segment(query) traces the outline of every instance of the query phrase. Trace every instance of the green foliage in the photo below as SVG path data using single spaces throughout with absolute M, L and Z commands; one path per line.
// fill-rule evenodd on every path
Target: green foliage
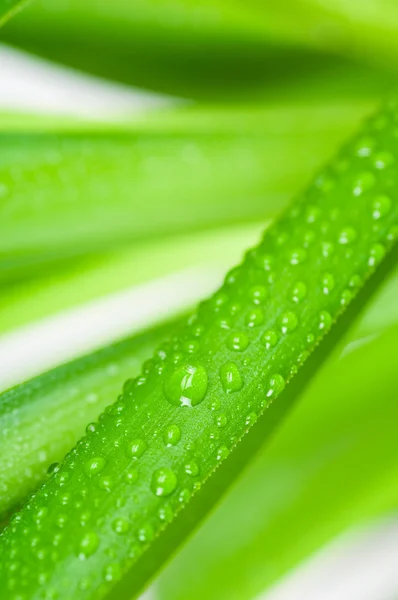
M 27 0 L 0 0 L 0 26 L 2 25 L 16 13 L 21 9 L 21 5 L 25 4 Z
M 394 165 L 398 155 L 397 141 L 392 125 L 396 117 L 397 106 L 393 103 L 373 117 L 308 189 L 268 231 L 260 245 L 247 253 L 243 263 L 227 275 L 224 286 L 211 298 L 201 305 L 180 334 L 159 348 L 137 379 L 127 381 L 117 402 L 107 408 L 97 423 L 88 425 L 87 433 L 6 529 L 1 541 L 0 582 L 2 592 L 16 596 L 20 593 L 38 597 L 45 582 L 47 593 L 63 598 L 99 598 L 110 592 L 118 599 L 132 597 L 169 555 L 170 548 L 183 539 L 235 476 L 258 446 L 314 374 L 382 277 L 395 265 L 396 248 L 389 254 L 396 238 L 398 225 L 397 180 Z M 16 578 L 11 574 L 21 561 L 25 565 Z M 220 472 L 199 490 L 218 466 Z M 165 524 L 175 518 L 168 529 Z
M 291 569 L 336 536 L 356 526 L 367 524 L 370 520 L 397 510 L 397 479 L 398 457 L 395 446 L 397 413 L 396 391 L 398 382 L 395 350 L 398 339 L 398 330 L 396 326 L 381 336 L 327 364 L 319 375 L 308 387 L 299 402 L 276 431 L 269 442 L 236 483 L 222 502 L 155 582 L 155 597 L 165 600 L 197 599 L 207 597 L 223 600 L 248 600 L 257 596 Z
M 231 107 L 223 112 L 216 108 L 185 108 L 137 120 L 99 126 L 71 122 L 63 127 L 51 120 L 39 119 L 30 123 L 23 120 L 23 130 L 3 122 L 0 144 L 3 157 L 0 172 L 0 283 L 36 273 L 44 264 L 82 256 L 87 253 L 113 251 L 130 240 L 153 239 L 166 234 L 187 233 L 206 227 L 263 219 L 276 214 L 288 201 L 295 189 L 305 183 L 313 170 L 324 161 L 372 106 L 372 102 L 342 101 L 333 108 L 321 101 L 317 106 L 289 103 L 279 107 Z
M 52 0 L 37 0 L 4 31 L 4 39 L 29 50 L 95 73 L 143 87 L 192 98 L 221 99 L 279 96 L 295 93 L 311 95 L 307 88 L 316 88 L 317 95 L 324 88 L 326 97 L 334 96 L 336 90 L 331 80 L 336 72 L 348 69 L 341 55 L 372 65 L 380 65 L 388 71 L 396 72 L 398 8 L 391 0 L 355 0 L 348 2 L 325 0 L 321 3 L 316 0 L 285 0 L 271 4 L 253 0 L 244 3 L 234 0 L 158 1 L 142 0 L 132 3 L 127 0 L 99 3 L 95 0 L 65 0 L 55 8 Z M 383 76 L 378 69 L 363 69 L 355 67 L 345 83 L 353 94 L 363 94 L 370 86 L 383 87 Z
M 0 419 L 2 435 L 2 461 L 0 465 L 0 521 L 4 518 L 44 481 L 49 464 L 62 460 L 67 451 L 75 444 L 84 433 L 86 424 L 94 421 L 110 402 L 116 398 L 125 380 L 129 377 L 138 375 L 143 362 L 165 338 L 178 328 L 178 322 L 159 327 L 59 367 L 24 384 L 18 386 L 0 395 Z

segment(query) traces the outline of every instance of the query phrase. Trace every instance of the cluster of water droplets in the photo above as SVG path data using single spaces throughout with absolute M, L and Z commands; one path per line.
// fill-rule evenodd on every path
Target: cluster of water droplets
M 136 379 L 127 381 L 117 402 L 106 409 L 98 422 L 87 426 L 87 435 L 70 454 L 61 468 L 54 466 L 48 483 L 8 530 L 7 544 L 12 551 L 0 570 L 9 573 L 25 559 L 28 543 L 30 560 L 42 560 L 41 553 L 48 552 L 48 536 L 42 536 L 49 515 L 39 513 L 49 503 L 51 507 L 52 552 L 56 554 L 68 538 L 68 528 L 80 532 L 73 544 L 76 559 L 81 565 L 77 578 L 80 592 L 117 581 L 166 523 L 170 521 L 220 462 L 226 458 L 239 439 L 277 397 L 358 290 L 362 282 L 382 259 L 396 235 L 398 182 L 393 167 L 398 152 L 398 141 L 380 135 L 375 122 L 370 122 L 368 133 L 347 146 L 329 169 L 318 176 L 314 184 L 266 234 L 258 247 L 249 251 L 240 265 L 228 273 L 222 288 L 200 307 L 181 334 L 160 347 Z M 99 582 L 96 566 L 87 567 L 95 555 L 102 568 Z M 20 577 L 15 589 L 24 596 Z M 45 560 L 50 575 L 52 571 L 51 557 Z M 40 572 L 41 581 L 46 581 L 46 570 Z

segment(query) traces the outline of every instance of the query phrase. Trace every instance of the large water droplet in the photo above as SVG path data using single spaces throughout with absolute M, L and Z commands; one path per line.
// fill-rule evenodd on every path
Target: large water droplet
M 357 237 L 357 233 L 355 229 L 352 227 L 346 227 L 340 232 L 339 237 L 339 243 L 344 245 L 349 244 L 355 241 Z
M 284 389 L 285 385 L 285 381 L 283 377 L 279 374 L 275 374 L 270 377 L 269 382 L 268 390 L 266 394 L 268 398 L 274 398 L 279 395 L 280 392 Z
M 97 549 L 99 545 L 99 539 L 97 534 L 93 531 L 87 531 L 81 539 L 79 545 L 79 558 L 84 559 L 94 554 Z
M 153 473 L 151 484 L 151 488 L 153 492 L 156 496 L 168 496 L 173 493 L 177 486 L 177 478 L 174 472 L 169 468 L 165 467 L 157 470 Z
M 307 254 L 306 250 L 302 248 L 298 248 L 291 253 L 290 258 L 290 264 L 294 265 L 298 265 L 305 261 Z
M 307 287 L 304 282 L 297 282 L 294 286 L 292 292 L 292 300 L 296 303 L 300 303 L 305 297 L 307 293 Z
M 333 275 L 330 273 L 324 273 L 322 276 L 323 293 L 327 295 L 328 294 L 333 290 L 335 285 L 335 281 Z
M 369 266 L 374 266 L 378 264 L 383 258 L 385 254 L 385 248 L 381 243 L 377 243 L 373 245 L 370 249 L 368 262 Z
M 354 181 L 353 188 L 353 192 L 356 197 L 364 193 L 373 187 L 376 183 L 376 179 L 372 172 L 364 172 L 359 175 Z
M 166 381 L 164 385 L 164 392 L 167 399 L 173 405 L 192 407 L 200 403 L 205 397 L 208 385 L 208 377 L 206 369 L 200 365 L 189 364 L 182 366 L 175 370 L 172 374 Z
M 118 518 L 113 521 L 112 526 L 113 530 L 120 535 L 124 534 L 128 532 L 130 528 L 130 524 L 128 520 L 124 518 Z
M 392 204 L 391 200 L 388 196 L 384 195 L 378 195 L 372 202 L 372 215 L 373 219 L 377 220 L 382 218 L 388 214 L 391 208 Z
M 298 324 L 298 319 L 295 313 L 291 312 L 287 312 L 282 315 L 281 320 L 281 327 L 282 331 L 284 334 L 289 333 L 295 330 Z
M 193 477 L 197 476 L 199 474 L 200 470 L 198 464 L 194 461 L 190 461 L 189 463 L 185 464 L 185 465 L 184 469 L 187 474 Z
M 163 436 L 163 440 L 165 445 L 168 446 L 173 446 L 177 445 L 181 438 L 181 432 L 178 426 L 176 425 L 169 425 L 165 430 Z
M 90 459 L 85 463 L 84 470 L 87 476 L 92 476 L 96 475 L 101 472 L 105 465 L 105 460 L 101 457 L 95 457 Z
M 136 460 L 140 458 L 144 453 L 147 448 L 147 444 L 144 440 L 140 439 L 135 439 L 127 443 L 126 448 L 126 455 Z
M 249 341 L 248 336 L 243 332 L 235 332 L 230 334 L 227 340 L 227 346 L 230 350 L 239 351 L 244 351 L 248 347 Z
M 241 389 L 243 385 L 242 377 L 238 368 L 236 364 L 232 362 L 226 362 L 220 369 L 220 377 L 223 388 L 227 393 L 235 392 Z
M 249 293 L 249 295 L 252 300 L 254 304 L 260 304 L 264 302 L 267 296 L 267 291 L 265 287 L 261 285 L 257 285 L 250 288 Z
M 119 563 L 112 563 L 105 566 L 103 572 L 103 576 L 105 581 L 108 582 L 118 581 L 121 577 L 122 573 Z
M 273 330 L 269 330 L 264 333 L 264 334 L 262 339 L 267 349 L 273 348 L 277 344 L 278 340 L 278 336 L 276 332 Z
M 331 327 L 332 323 L 332 317 L 329 312 L 324 310 L 320 312 L 319 319 L 319 329 L 323 330 L 327 330 Z

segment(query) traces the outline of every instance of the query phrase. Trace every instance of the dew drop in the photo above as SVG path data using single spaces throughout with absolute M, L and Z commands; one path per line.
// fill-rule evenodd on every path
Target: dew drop
M 291 312 L 287 312 L 282 315 L 281 320 L 281 327 L 282 333 L 286 334 L 291 332 L 295 330 L 298 324 L 298 319 L 295 313 Z
M 335 247 L 333 243 L 328 241 L 324 242 L 323 242 L 321 246 L 321 251 L 324 258 L 328 258 L 329 257 L 334 253 L 335 249 Z
M 178 501 L 182 504 L 185 504 L 189 500 L 191 496 L 191 492 L 187 489 L 183 489 L 180 493 L 178 497 Z
M 356 143 L 355 147 L 355 151 L 358 156 L 362 158 L 367 157 L 369 157 L 374 149 L 375 145 L 375 141 L 374 138 L 369 137 L 367 138 L 363 138 Z
M 267 297 L 267 291 L 265 287 L 261 285 L 257 285 L 250 288 L 249 292 L 249 296 L 250 298 L 254 304 L 260 304 L 264 302 Z
M 243 381 L 239 370 L 237 365 L 233 362 L 226 362 L 220 369 L 220 378 L 224 391 L 228 393 L 238 392 L 243 386 Z
M 380 195 L 373 199 L 372 206 L 372 215 L 373 219 L 377 220 L 382 218 L 386 216 L 389 212 L 391 208 L 392 204 L 391 200 L 388 196 L 384 195 Z
M 179 442 L 181 438 L 181 433 L 180 428 L 176 425 L 169 425 L 165 430 L 163 436 L 163 440 L 164 444 L 168 447 L 177 445 Z
M 394 157 L 391 153 L 387 152 L 378 152 L 374 157 L 374 165 L 376 169 L 381 170 L 386 168 L 392 165 L 395 161 Z
M 246 315 L 245 322 L 247 326 L 252 328 L 253 327 L 257 326 L 263 323 L 264 319 L 264 314 L 262 310 L 258 308 L 254 308 Z
M 85 464 L 84 469 L 85 473 L 89 476 L 93 476 L 99 474 L 103 469 L 105 465 L 105 460 L 101 457 L 96 457 L 88 460 Z
M 151 484 L 151 488 L 153 492 L 156 496 L 168 496 L 173 493 L 177 486 L 177 478 L 174 472 L 170 468 L 164 467 L 157 470 L 153 473 Z
M 272 268 L 274 261 L 272 255 L 266 254 L 264 255 L 260 255 L 256 257 L 256 263 L 258 266 L 266 271 L 270 271 Z
M 215 418 L 215 422 L 218 428 L 223 428 L 227 425 L 228 421 L 227 416 L 223 413 L 219 415 Z
M 328 330 L 332 324 L 332 318 L 331 314 L 327 311 L 326 312 L 325 310 L 320 312 L 319 319 L 319 329 L 322 330 Z
M 110 563 L 104 567 L 103 574 L 104 579 L 106 582 L 110 582 L 117 581 L 121 578 L 121 574 L 122 574 L 120 565 L 117 563 Z
M 341 299 L 340 298 L 341 305 L 345 305 L 349 303 L 351 300 L 353 295 L 351 291 L 348 289 L 347 289 L 342 292 Z
M 289 261 L 290 261 L 290 264 L 294 265 L 298 265 L 304 262 L 306 258 L 307 254 L 306 250 L 300 248 L 295 250 L 291 253 Z
M 300 303 L 305 297 L 307 293 L 307 286 L 302 282 L 297 282 L 294 286 L 292 292 L 292 300 L 296 303 Z
M 339 235 L 339 243 L 344 245 L 349 244 L 355 241 L 357 237 L 357 233 L 355 229 L 351 227 L 347 227 L 342 230 L 341 231 Z
M 254 424 L 257 420 L 257 414 L 254 412 L 252 412 L 248 414 L 245 420 L 245 424 L 246 426 L 250 426 Z
M 80 541 L 79 548 L 79 558 L 84 559 L 89 557 L 94 554 L 97 549 L 99 545 L 99 539 L 97 534 L 93 531 L 89 531 L 84 534 Z
M 126 455 L 136 460 L 140 458 L 143 455 L 147 448 L 147 443 L 142 439 L 135 439 L 127 443 L 126 450 Z
M 278 396 L 280 392 L 284 389 L 285 385 L 285 381 L 281 375 L 279 374 L 275 374 L 270 377 L 268 390 L 266 394 L 268 398 L 274 398 Z
M 278 341 L 278 337 L 277 333 L 273 330 L 269 330 L 264 333 L 262 340 L 264 343 L 267 349 L 269 349 L 275 347 Z
M 47 474 L 50 475 L 59 472 L 60 468 L 60 464 L 57 462 L 51 463 L 47 470 Z
M 229 449 L 225 446 L 220 446 L 217 450 L 216 460 L 221 461 L 225 459 L 229 454 Z
M 353 275 L 352 275 L 349 281 L 349 287 L 354 289 L 358 288 L 361 284 L 361 279 L 359 275 L 355 274 Z
M 128 520 L 124 518 L 118 518 L 114 520 L 112 524 L 112 528 L 116 533 L 120 535 L 124 534 L 128 532 L 130 528 L 130 524 Z
M 335 285 L 335 280 L 332 274 L 330 273 L 324 273 L 322 276 L 322 280 L 323 292 L 326 296 L 328 294 L 334 289 Z
M 247 348 L 249 344 L 249 340 L 247 335 L 243 332 L 236 332 L 230 334 L 227 340 L 227 347 L 231 350 L 237 351 L 239 352 L 243 351 Z
M 373 267 L 374 266 L 378 264 L 383 258 L 385 254 L 385 248 L 382 244 L 378 243 L 375 243 L 370 249 L 368 263 L 368 265 Z
M 354 181 L 353 188 L 353 192 L 355 196 L 359 196 L 367 191 L 373 187 L 376 183 L 376 179 L 372 172 L 362 172 Z
M 103 490 L 108 491 L 112 490 L 113 484 L 113 480 L 111 476 L 109 475 L 104 475 L 98 479 L 98 487 Z
M 166 381 L 164 385 L 164 392 L 167 399 L 170 403 L 179 406 L 193 407 L 202 402 L 206 394 L 208 385 L 208 377 L 206 369 L 200 365 L 189 364 L 182 366 L 175 370 L 172 374 Z
M 315 206 L 309 206 L 306 212 L 306 218 L 307 222 L 312 224 L 313 223 L 318 219 L 321 213 L 319 207 Z
M 172 520 L 173 516 L 173 512 L 172 508 L 168 505 L 167 504 L 165 505 L 159 509 L 159 517 L 162 521 L 166 522 L 170 522 Z
M 193 477 L 197 476 L 199 474 L 200 470 L 198 465 L 195 461 L 191 461 L 185 465 L 184 469 L 187 474 Z

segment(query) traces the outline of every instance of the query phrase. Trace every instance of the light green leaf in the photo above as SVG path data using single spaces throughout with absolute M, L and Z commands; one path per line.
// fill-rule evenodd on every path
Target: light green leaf
M 43 132 L 42 120 L 32 123 L 27 132 L 9 130 L 6 124 L 0 138 L 3 159 L 0 168 L 0 281 L 4 282 L 36 271 L 41 264 L 99 251 L 113 250 L 131 240 L 156 237 L 177 231 L 186 233 L 210 226 L 263 219 L 280 211 L 294 191 L 305 183 L 313 169 L 326 159 L 341 140 L 369 110 L 371 102 L 343 103 L 332 108 L 321 103 L 317 107 L 288 104 L 284 107 L 234 107 L 221 114 L 217 108 L 186 109 L 130 123 L 107 125 L 104 131 L 88 127 L 88 133 L 83 133 L 81 124 L 67 123 L 64 131 L 50 121 L 47 132 Z

